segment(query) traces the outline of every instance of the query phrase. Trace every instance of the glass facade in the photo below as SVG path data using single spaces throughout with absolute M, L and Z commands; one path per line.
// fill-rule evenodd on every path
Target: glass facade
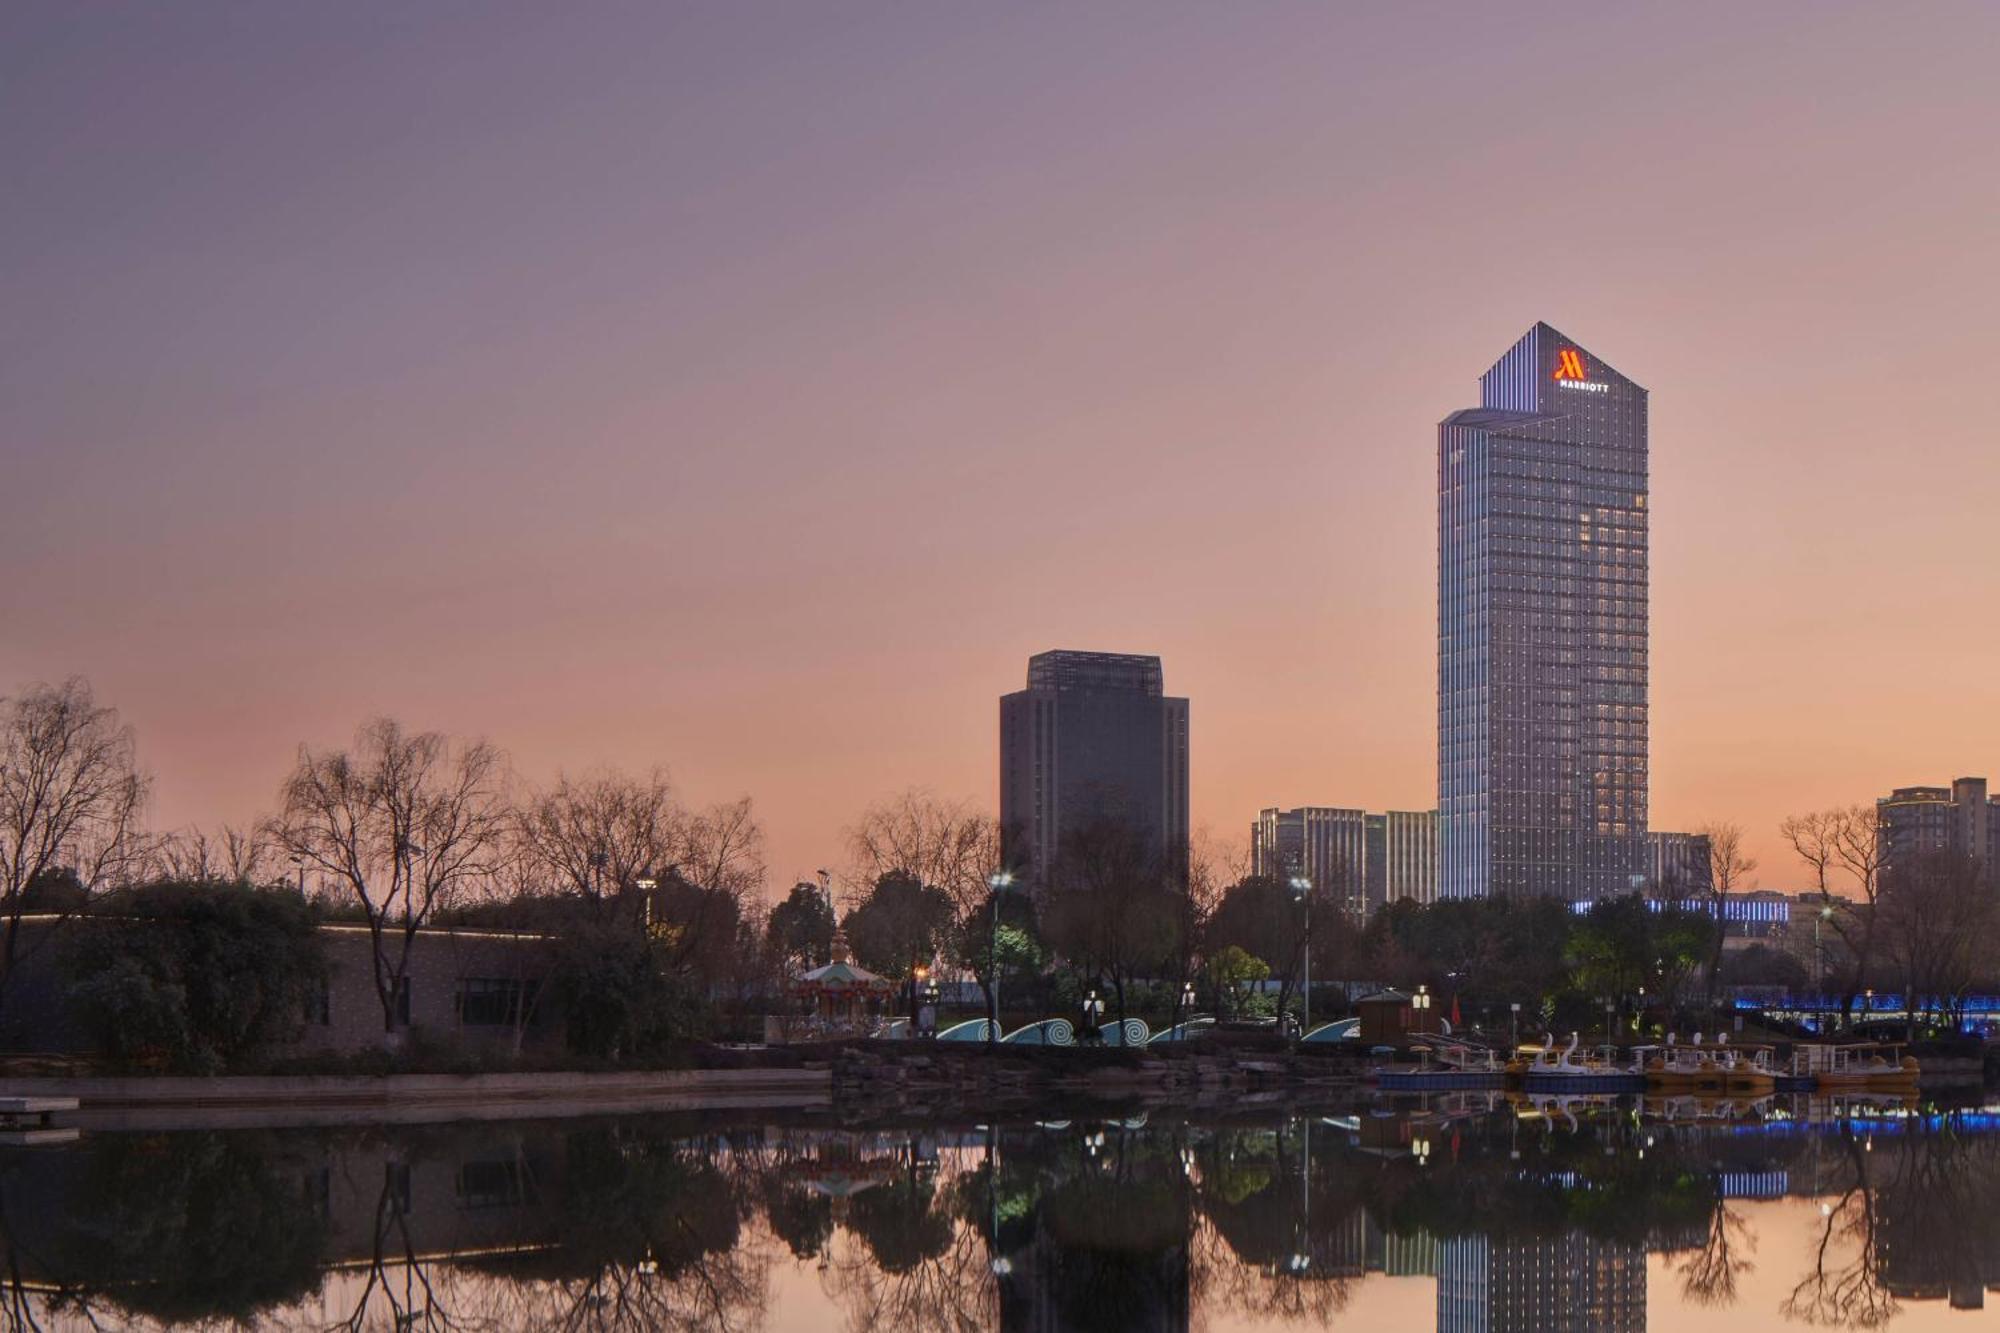
M 1156 656 L 1057 650 L 1030 658 L 1026 688 L 1000 699 L 1000 813 L 1006 863 L 1026 880 L 1037 880 L 1054 864 L 1064 833 L 1102 817 L 1128 822 L 1146 836 L 1173 875 L 1185 874 L 1189 840 L 1189 700 L 1165 695 L 1161 660 Z
M 1647 877 L 1648 683 L 1647 391 L 1547 324 L 1537 324 L 1482 377 L 1481 406 L 1448 416 L 1439 432 L 1439 896 L 1544 896 L 1585 901 L 1639 888 Z

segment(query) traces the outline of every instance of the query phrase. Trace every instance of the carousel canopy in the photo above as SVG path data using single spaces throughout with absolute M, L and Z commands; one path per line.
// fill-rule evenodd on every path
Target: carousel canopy
M 895 983 L 851 962 L 841 959 L 801 974 L 794 982 L 795 989 L 806 990 L 832 991 L 893 990 Z

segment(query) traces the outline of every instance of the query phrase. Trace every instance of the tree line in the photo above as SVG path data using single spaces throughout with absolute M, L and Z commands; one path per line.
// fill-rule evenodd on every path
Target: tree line
M 370 720 L 346 747 L 300 747 L 268 817 L 245 826 L 153 832 L 142 818 L 150 790 L 131 729 L 80 680 L 31 687 L 0 703 L 0 1017 L 23 954 L 41 937 L 23 927 L 87 912 L 153 918 L 209 901 L 172 886 L 289 886 L 311 911 L 214 909 L 201 928 L 233 920 L 251 937 L 275 939 L 307 920 L 343 919 L 366 926 L 372 986 L 391 1038 L 416 939 L 427 926 L 514 926 L 538 939 L 547 983 L 521 1004 L 520 1026 L 558 995 L 573 1049 L 618 1060 L 784 1005 L 789 978 L 830 958 L 837 929 L 860 964 L 897 980 L 925 970 L 968 977 L 997 1021 L 1001 1002 L 1061 1013 L 1095 990 L 1115 1017 L 1171 1018 L 1193 1003 L 1224 1016 L 1268 1014 L 1294 1005 L 1301 981 L 1422 986 L 1489 1017 L 1517 1003 L 1539 1015 L 1603 1001 L 1679 1010 L 1733 984 L 1825 985 L 1852 1010 L 1878 987 L 1939 996 L 1949 1011 L 1984 982 L 1995 907 L 1977 863 L 1940 852 L 1886 867 L 1873 809 L 1860 805 L 1793 817 L 1780 828 L 1812 878 L 1818 911 L 1791 929 L 1816 935 L 1811 954 L 1722 950 L 1719 904 L 1756 870 L 1734 826 L 1711 826 L 1708 886 L 1651 885 L 1652 906 L 1612 899 L 1580 917 L 1553 900 L 1395 901 L 1358 916 L 1345 878 L 1303 885 L 1252 872 L 1240 851 L 1202 838 L 1185 858 L 1111 814 L 1066 829 L 1050 866 L 1014 864 L 1004 829 L 978 806 L 911 789 L 866 807 L 848 829 L 841 871 L 764 908 L 763 835 L 749 798 L 696 809 L 682 803 L 664 772 L 562 774 L 541 786 L 521 780 L 494 745 Z M 159 955 L 92 967 L 98 1010 L 138 1022 L 149 993 L 189 993 L 188 964 Z

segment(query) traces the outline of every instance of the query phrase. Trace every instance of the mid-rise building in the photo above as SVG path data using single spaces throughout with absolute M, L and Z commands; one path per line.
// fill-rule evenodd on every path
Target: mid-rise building
M 1648 391 L 1546 323 L 1538 323 L 1484 374 L 1479 406 L 1453 413 L 1439 427 L 1439 896 L 1544 895 L 1579 901 L 1642 888 L 1648 871 Z
M 1649 889 L 1664 896 L 1681 897 L 1710 893 L 1712 886 L 1713 874 L 1710 837 L 1702 834 L 1667 832 L 1648 832 L 1647 839 L 1649 862 Z
M 1374 813 L 1352 808 L 1302 807 L 1293 809 L 1272 808 L 1261 811 L 1251 831 L 1253 873 L 1278 879 L 1299 872 L 1311 878 L 1319 891 L 1342 897 L 1355 915 L 1365 915 L 1385 903 L 1405 899 L 1433 902 L 1436 888 L 1436 811 L 1393 811 Z
M 1189 700 L 1164 695 L 1162 661 L 1156 656 L 1053 650 L 1030 658 L 1025 689 L 1000 699 L 1000 816 L 1009 864 L 1028 876 L 1044 875 L 1056 860 L 1065 832 L 1100 819 L 1115 819 L 1136 828 L 1173 873 L 1185 872 L 1189 836 Z
M 1877 802 L 1881 868 L 1885 876 L 1893 875 L 1896 866 L 1928 853 L 1955 852 L 1980 862 L 1989 883 L 2000 889 L 2000 799 L 1989 796 L 1987 780 L 1982 777 L 1956 778 L 1949 787 L 1911 787 L 1897 789 Z
M 1439 1241 L 1436 1327 L 1439 1333 L 1546 1333 L 1642 1333 L 1646 1327 L 1647 1254 L 1641 1246 L 1594 1238 L 1575 1231 L 1545 1239 L 1497 1239 L 1474 1233 Z

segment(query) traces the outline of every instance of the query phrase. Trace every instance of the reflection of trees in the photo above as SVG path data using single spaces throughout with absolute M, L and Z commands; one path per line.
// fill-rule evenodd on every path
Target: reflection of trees
M 1897 1312 L 1897 1303 L 1881 1281 L 1873 1199 L 1868 1189 L 1858 1185 L 1844 1192 L 1835 1203 L 1822 1206 L 1823 1220 L 1815 1242 L 1812 1266 L 1779 1308 L 1785 1317 L 1808 1324 L 1870 1329 L 1887 1323 Z M 1836 1244 L 1836 1235 L 1853 1244 L 1852 1258 L 1841 1262 L 1842 1247 Z
M 1687 1252 L 1676 1270 L 1681 1278 L 1683 1295 L 1694 1305 L 1727 1306 L 1736 1299 L 1738 1277 L 1755 1266 L 1747 1255 L 1739 1252 L 1755 1250 L 1755 1240 L 1742 1216 L 1731 1209 L 1718 1192 L 1702 1244 Z
M 140 1317 L 165 1322 L 252 1322 L 263 1309 L 301 1299 L 318 1288 L 325 1224 L 270 1139 L 184 1133 L 172 1136 L 107 1135 L 58 1154 L 8 1155 L 0 1195 L 0 1219 L 15 1327 L 35 1327 L 23 1289 L 29 1282 L 55 1290 L 42 1304 L 93 1325 L 105 1309 L 120 1310 L 119 1325 Z
M 1984 1287 L 2000 1279 L 2000 1225 L 1996 1225 L 1991 1202 L 2000 1185 L 2000 1137 L 1964 1131 L 1953 1117 L 1911 1116 L 1880 1137 L 1852 1129 L 1836 1139 L 1846 1188 L 1823 1204 L 1812 1264 L 1784 1305 L 1786 1316 L 1808 1323 L 1862 1328 L 1878 1326 L 1896 1315 L 1901 1299 L 1950 1299 L 1955 1303 L 1982 1304 Z
M 1429 1239 L 1473 1238 L 1534 1255 L 1664 1253 L 1688 1306 L 1731 1304 L 1756 1255 L 1750 1215 L 1722 1198 L 1726 1177 L 1772 1181 L 1779 1170 L 1826 1208 L 1813 1222 L 1815 1246 L 1781 1313 L 1804 1324 L 1872 1329 L 1916 1299 L 1975 1303 L 2000 1275 L 2000 1139 L 1946 1115 L 1803 1133 L 1723 1133 L 1606 1115 L 1537 1130 L 1503 1113 L 1402 1124 L 1379 1117 L 1356 1131 L 1293 1117 L 1206 1124 L 1170 1120 L 994 1127 L 983 1142 L 822 1128 L 690 1135 L 688 1122 L 615 1120 L 564 1125 L 373 1131 L 362 1135 L 96 1135 L 64 1151 L 0 1154 L 0 1329 L 241 1324 L 319 1330 L 611 1330 L 752 1333 L 765 1323 L 774 1264 L 818 1263 L 820 1289 L 846 1330 L 1187 1327 L 1202 1317 L 1258 1326 L 1338 1323 L 1358 1277 L 1369 1270 L 1415 1271 Z M 1427 1138 L 1428 1154 L 1408 1152 L 1412 1132 Z
M 857 1331 L 914 1328 L 968 1331 L 992 1327 L 995 1309 L 988 1243 L 976 1224 L 975 1199 L 984 1200 L 983 1173 L 964 1173 L 940 1182 L 935 1164 L 920 1164 L 914 1143 L 901 1151 L 898 1170 L 888 1181 L 860 1191 L 847 1201 L 839 1238 L 820 1251 L 826 1256 L 825 1287 L 845 1308 L 846 1326 Z
M 743 1240 L 741 1222 L 747 1203 L 727 1168 L 733 1155 L 723 1140 L 672 1138 L 638 1125 L 590 1125 L 563 1133 L 549 1167 L 559 1179 L 542 1180 L 530 1153 L 519 1162 L 541 1243 L 524 1253 L 493 1259 L 454 1254 L 447 1236 L 430 1236 L 401 1209 L 386 1184 L 376 1211 L 373 1253 L 348 1317 L 334 1327 L 349 1329 L 505 1330 L 701 1330 L 722 1333 L 755 1328 L 764 1316 L 768 1254 Z
M 1202 1208 L 1191 1237 L 1190 1285 L 1202 1306 L 1235 1312 L 1259 1321 L 1326 1322 L 1347 1305 L 1350 1277 L 1358 1276 L 1366 1262 L 1354 1243 L 1364 1219 L 1360 1200 L 1351 1187 L 1355 1174 L 1336 1158 L 1324 1136 L 1315 1144 L 1310 1119 L 1271 1129 L 1234 1129 L 1217 1132 L 1204 1147 L 1196 1196 Z

